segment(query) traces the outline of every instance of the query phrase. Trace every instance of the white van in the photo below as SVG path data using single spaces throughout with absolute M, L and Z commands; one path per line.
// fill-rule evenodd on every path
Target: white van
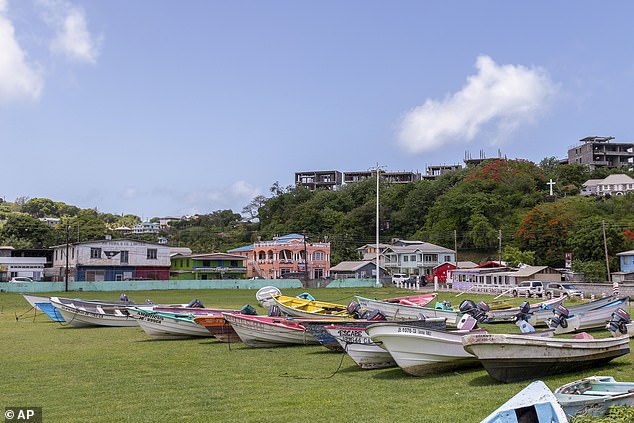
M 409 279 L 409 275 L 400 273 L 398 273 L 392 275 L 392 283 L 395 285 L 402 283 L 407 280 Z

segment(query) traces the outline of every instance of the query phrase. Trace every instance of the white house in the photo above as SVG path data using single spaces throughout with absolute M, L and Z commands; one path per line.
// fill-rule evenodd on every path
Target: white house
M 67 251 L 68 249 L 68 265 L 70 277 L 78 281 L 111 281 L 133 279 L 168 280 L 170 267 L 170 246 L 129 239 L 117 239 L 115 240 L 100 240 L 68 244 L 64 244 L 53 247 L 53 267 L 59 279 L 63 280 L 66 267 Z
M 602 179 L 590 179 L 584 183 L 581 191 L 581 195 L 623 195 L 631 191 L 634 191 L 634 179 L 625 174 L 614 174 Z
M 158 234 L 160 231 L 160 224 L 157 222 L 151 222 L 147 221 L 136 224 L 133 228 L 133 234 Z
M 404 273 L 410 275 L 428 276 L 433 274 L 434 267 L 445 262 L 455 262 L 455 251 L 450 249 L 427 242 L 417 241 L 395 240 L 392 245 L 388 247 L 383 251 L 385 256 L 385 268 L 391 271 L 392 274 L 397 273 Z
M 0 281 L 7 281 L 15 277 L 28 277 L 38 282 L 43 277 L 44 269 L 46 261 L 46 257 L 12 257 L 0 256 Z

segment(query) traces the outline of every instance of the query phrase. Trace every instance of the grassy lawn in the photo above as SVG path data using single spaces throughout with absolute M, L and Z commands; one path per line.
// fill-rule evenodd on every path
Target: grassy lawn
M 212 339 L 198 339 L 171 341 L 153 341 L 139 328 L 74 328 L 51 322 L 46 316 L 29 312 L 16 321 L 16 316 L 25 313 L 30 307 L 20 294 L 0 293 L 0 376 L 0 406 L 42 406 L 44 422 L 124 422 L 128 421 L 273 422 L 315 421 L 320 422 L 362 421 L 383 422 L 477 422 L 527 385 L 529 381 L 510 384 L 495 383 L 482 368 L 424 378 L 409 377 L 399 369 L 361 370 L 345 355 L 331 352 L 320 346 L 296 346 L 284 348 L 254 349 L 238 344 L 224 344 Z M 156 303 L 179 303 L 198 298 L 207 306 L 239 308 L 248 303 L 265 313 L 255 299 L 255 290 L 202 290 L 198 291 L 160 291 L 128 292 L 130 299 L 140 302 L 149 297 Z M 552 389 L 572 380 L 591 375 L 610 375 L 621 381 L 634 381 L 634 368 L 631 353 L 599 368 L 545 378 L 544 382 Z M 317 299 L 345 304 L 356 294 L 380 298 L 404 294 L 402 290 L 387 289 L 314 289 L 309 291 Z M 442 293 L 439 298 L 450 300 L 456 307 L 463 298 L 490 301 L 490 296 L 465 294 L 457 299 L 453 293 Z M 83 293 L 66 295 L 80 298 L 118 300 L 118 293 Z M 519 332 L 513 324 L 484 325 L 494 332 Z M 304 290 L 284 290 L 285 295 L 297 295 Z M 522 299 L 512 299 L 518 305 Z

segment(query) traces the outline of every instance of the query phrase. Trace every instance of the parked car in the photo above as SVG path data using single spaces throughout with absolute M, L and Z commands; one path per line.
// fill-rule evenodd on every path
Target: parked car
M 523 281 L 512 290 L 512 295 L 516 297 L 523 297 L 527 296 L 532 297 L 542 297 L 544 293 L 544 286 L 543 282 L 539 281 Z
M 409 278 L 409 275 L 401 273 L 397 273 L 392 275 L 392 283 L 395 285 L 406 282 Z
M 29 277 L 15 277 L 11 278 L 10 282 L 33 282 L 33 279 Z
M 561 296 L 566 295 L 570 297 L 576 296 L 580 297 L 584 294 L 577 288 L 573 284 L 564 283 L 549 283 L 545 290 L 545 294 L 548 299 Z

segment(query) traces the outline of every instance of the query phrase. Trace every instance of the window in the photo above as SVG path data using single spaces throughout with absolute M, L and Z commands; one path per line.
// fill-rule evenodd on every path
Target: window
M 129 263 L 129 252 L 127 251 L 120 251 L 120 263 L 125 263 L 125 264 Z
M 58 254 L 59 250 L 55 250 L 55 260 L 58 260 Z
M 416 260 L 416 255 L 411 255 L 410 257 L 410 261 L 415 262 Z
M 409 256 L 405 255 L 404 257 L 403 255 L 403 262 L 408 262 L 409 260 Z
M 74 246 L 71 250 L 71 259 L 74 259 L 74 254 L 75 250 Z
M 311 258 L 315 261 L 323 261 L 324 259 L 324 252 L 320 251 L 315 251 L 312 256 L 314 256 Z
M 91 253 L 90 258 L 92 259 L 96 259 L 101 258 L 101 248 L 91 248 Z
M 157 249 L 147 249 L 147 259 L 149 260 L 153 260 L 157 259 Z

